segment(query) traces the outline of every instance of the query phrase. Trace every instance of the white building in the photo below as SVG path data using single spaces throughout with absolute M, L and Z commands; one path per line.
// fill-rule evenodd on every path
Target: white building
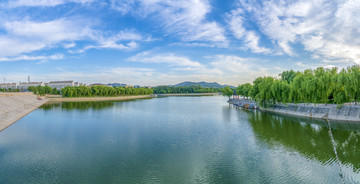
M 8 90 L 10 88 L 12 90 L 19 88 L 18 87 L 17 83 L 1 83 L 0 86 L 0 88 Z
M 55 88 L 59 90 L 68 86 L 79 86 L 79 83 L 77 82 L 75 82 L 71 80 L 69 81 L 52 81 L 46 84 L 48 86 L 52 88 Z
M 76 82 L 75 81 L 74 86 L 85 86 L 85 84 L 83 83 Z
M 27 91 L 28 89 L 28 87 L 33 86 L 35 87 L 40 86 L 44 86 L 46 85 L 42 82 L 22 82 L 24 83 L 19 83 L 18 88 L 20 91 Z

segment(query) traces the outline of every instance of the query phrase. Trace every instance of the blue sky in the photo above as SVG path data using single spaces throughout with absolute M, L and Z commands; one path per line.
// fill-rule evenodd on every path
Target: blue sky
M 143 85 L 154 85 L 173 84 L 185 81 L 204 81 L 235 85 L 251 81 L 260 76 L 276 76 L 284 70 L 302 70 L 321 66 L 342 68 L 360 63 L 360 2 L 356 0 L 325 1 L 321 0 L 284 1 L 224 0 L 55 0 L 11 0 L 9 1 L 0 1 L 0 72 L 1 82 L 5 76 L 7 82 L 26 81 L 29 74 L 33 81 L 72 80 L 87 83 L 103 82 L 101 83 L 116 82 Z

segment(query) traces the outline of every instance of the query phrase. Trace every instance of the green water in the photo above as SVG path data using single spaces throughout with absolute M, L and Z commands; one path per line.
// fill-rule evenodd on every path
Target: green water
M 47 183 L 167 183 L 334 183 L 360 183 L 360 124 L 317 121 L 283 116 L 251 110 L 247 111 L 236 108 L 226 103 L 227 98 L 216 96 L 214 97 L 170 97 L 118 102 L 72 102 L 45 105 L 31 113 L 0 133 L 0 183 Z

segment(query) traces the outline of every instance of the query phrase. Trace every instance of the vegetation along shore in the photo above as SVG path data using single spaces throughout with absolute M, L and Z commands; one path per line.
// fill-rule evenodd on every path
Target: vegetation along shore
M 336 68 L 327 69 L 322 67 L 315 69 L 308 69 L 302 72 L 296 72 L 292 70 L 282 72 L 278 78 L 272 77 L 260 77 L 255 79 L 252 84 L 246 83 L 238 86 L 236 90 L 236 94 L 247 98 L 251 98 L 258 103 L 262 110 L 292 115 L 346 121 L 360 121 L 360 105 L 358 105 L 360 101 L 360 67 L 356 65 L 340 71 Z
M 287 103 L 302 103 L 329 104 L 327 103 L 341 105 L 345 103 L 360 103 L 360 65 L 356 65 L 345 69 L 343 69 L 339 72 L 337 67 L 329 69 L 321 67 L 314 69 L 308 69 L 302 72 L 296 72 L 292 70 L 282 72 L 279 76 L 281 78 L 269 77 L 262 77 L 256 78 L 253 82 L 253 84 L 247 83 L 238 86 L 237 90 L 237 94 L 245 97 L 249 97 L 258 102 L 260 106 L 265 106 L 278 103 L 278 102 Z

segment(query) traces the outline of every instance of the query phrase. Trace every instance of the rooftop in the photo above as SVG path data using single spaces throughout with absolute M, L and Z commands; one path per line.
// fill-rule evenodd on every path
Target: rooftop
M 72 80 L 68 80 L 70 81 L 51 81 L 48 83 L 71 83 L 75 81 Z
M 16 85 L 18 83 L 0 83 L 0 85 Z
M 20 82 L 19 85 L 24 84 L 24 85 L 29 84 L 40 84 L 44 82 Z

